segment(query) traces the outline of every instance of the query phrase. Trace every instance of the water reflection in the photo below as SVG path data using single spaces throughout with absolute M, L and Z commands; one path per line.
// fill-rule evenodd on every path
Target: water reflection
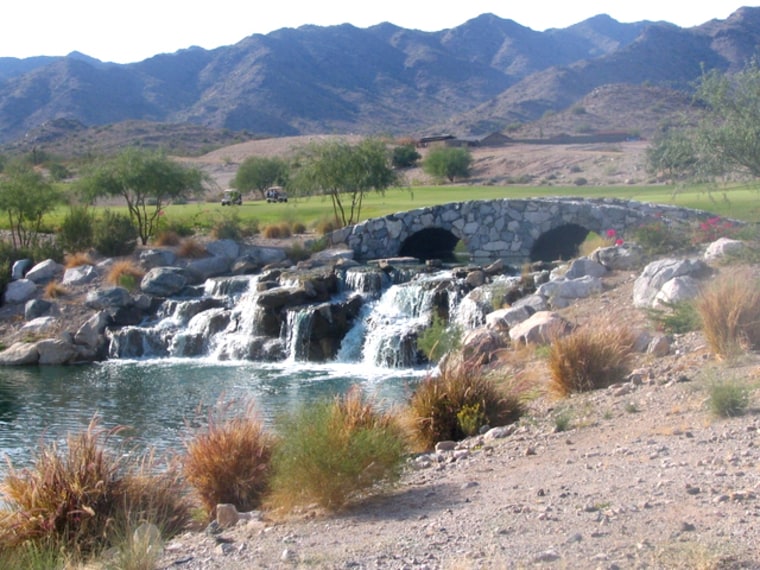
M 326 365 L 241 362 L 227 363 L 190 359 L 159 359 L 147 361 L 115 361 L 79 367 L 50 367 L 0 368 L 0 450 L 17 465 L 27 464 L 40 439 L 62 441 L 68 433 L 85 429 L 96 413 L 104 427 L 129 426 L 122 435 L 139 448 L 154 447 L 160 451 L 179 450 L 188 434 L 188 423 L 196 417 L 199 406 L 205 408 L 221 401 L 254 402 L 264 421 L 270 424 L 280 412 L 292 409 L 300 403 L 343 392 L 357 382 L 382 405 L 390 405 L 403 400 L 424 371 L 375 369 L 349 364 Z

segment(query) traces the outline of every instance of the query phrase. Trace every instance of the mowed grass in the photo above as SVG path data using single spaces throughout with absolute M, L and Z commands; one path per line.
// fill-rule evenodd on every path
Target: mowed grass
M 365 196 L 361 213 L 361 220 L 435 205 L 473 200 L 522 199 L 538 197 L 569 196 L 587 198 L 617 198 L 658 203 L 705 210 L 714 214 L 750 222 L 760 222 L 760 191 L 747 186 L 739 186 L 708 192 L 705 187 L 695 186 L 677 190 L 671 186 L 610 186 L 588 187 L 566 186 L 484 186 L 444 185 L 394 188 L 383 193 L 371 192 Z M 236 216 L 240 221 L 257 220 L 261 226 L 285 221 L 300 222 L 310 229 L 321 221 L 333 218 L 332 203 L 328 197 L 320 196 L 300 198 L 292 195 L 288 203 L 270 203 L 247 195 L 241 206 L 224 207 L 218 202 L 193 202 L 182 205 L 170 205 L 165 208 L 166 219 L 175 224 L 189 225 L 207 231 L 217 221 L 227 216 Z M 45 218 L 44 227 L 52 230 L 60 225 L 68 211 L 68 207 L 59 207 Z M 111 211 L 126 213 L 126 206 L 110 206 Z M 7 229 L 7 220 L 0 218 L 0 228 Z

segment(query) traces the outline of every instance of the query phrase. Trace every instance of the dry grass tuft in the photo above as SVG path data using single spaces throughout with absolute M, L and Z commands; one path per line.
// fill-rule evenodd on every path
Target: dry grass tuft
M 249 406 L 244 415 L 228 417 L 229 406 L 209 416 L 207 426 L 186 444 L 186 455 L 184 459 L 184 473 L 188 482 L 195 490 L 207 515 L 212 516 L 218 503 L 232 503 L 240 510 L 251 510 L 258 507 L 268 487 L 270 472 L 270 463 L 275 438 L 265 432 L 263 425 Z
M 67 254 L 65 257 L 65 268 L 73 268 L 85 265 L 94 265 L 94 262 L 88 253 L 84 252 L 76 252 L 78 253 Z
M 292 232 L 290 224 L 287 222 L 282 222 L 277 224 L 271 224 L 264 227 L 261 233 L 264 238 L 271 239 L 285 239 L 292 236 Z
M 415 447 L 423 450 L 432 449 L 438 441 L 461 440 L 476 433 L 483 425 L 500 426 L 517 421 L 524 411 L 525 393 L 515 383 L 503 382 L 499 385 L 482 367 L 482 363 L 476 358 L 466 359 L 460 354 L 453 354 L 441 368 L 439 376 L 428 376 L 418 385 L 411 397 L 403 419 Z
M 196 259 L 206 257 L 208 253 L 205 247 L 198 241 L 192 238 L 185 238 L 181 243 L 177 251 L 177 256 L 184 258 Z
M 704 289 L 696 301 L 696 307 L 702 322 L 702 328 L 706 341 L 715 354 L 723 358 L 736 356 L 743 352 L 760 348 L 760 283 L 757 277 L 748 270 L 738 269 L 730 274 L 722 275 Z
M 176 471 L 166 470 L 160 475 L 153 475 L 153 458 L 135 465 L 126 465 L 125 454 L 107 452 L 108 442 L 120 429 L 104 430 L 94 419 L 85 431 L 68 437 L 66 448 L 61 450 L 55 443 L 42 446 L 32 467 L 19 470 L 10 465 L 6 476 L 0 485 L 0 493 L 6 510 L 0 518 L 0 552 L 23 550 L 31 544 L 39 546 L 41 550 L 51 549 L 80 558 L 112 545 L 113 534 L 120 521 L 151 521 L 166 532 L 176 532 L 185 526 L 189 518 L 189 509 L 182 498 Z
M 145 273 L 140 266 L 129 260 L 119 260 L 112 264 L 106 276 L 106 282 L 112 285 L 119 285 L 130 289 L 134 288 L 135 284 L 141 281 Z
M 628 371 L 635 338 L 630 329 L 609 323 L 599 322 L 584 325 L 566 336 L 554 339 L 550 347 L 548 362 L 550 374 L 549 390 L 556 395 L 564 397 L 572 393 L 592 390 L 606 387 L 622 380 Z
M 51 281 L 52 282 L 47 283 L 44 289 L 44 297 L 48 299 L 55 299 L 66 296 L 70 293 L 69 290 L 60 283 Z

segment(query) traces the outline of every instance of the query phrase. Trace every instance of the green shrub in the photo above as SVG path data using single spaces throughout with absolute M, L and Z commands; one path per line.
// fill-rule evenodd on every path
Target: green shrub
M 646 254 L 651 255 L 657 255 L 671 252 L 683 249 L 689 245 L 687 237 L 683 234 L 673 229 L 663 222 L 655 222 L 635 228 L 632 233 L 632 241 L 640 245 Z
M 70 253 L 85 251 L 89 249 L 93 246 L 94 240 L 95 216 L 92 214 L 87 206 L 73 206 L 63 220 L 57 236 L 58 242 L 64 250 Z
M 749 398 L 750 392 L 748 387 L 731 380 L 714 381 L 709 384 L 708 389 L 708 405 L 710 410 L 715 416 L 725 418 L 736 417 L 745 413 L 749 405 Z
M 186 445 L 186 454 L 184 460 L 184 473 L 188 482 L 196 492 L 207 515 L 213 517 L 217 503 L 232 503 L 240 510 L 248 511 L 258 507 L 268 487 L 274 440 L 264 429 L 263 425 L 249 406 L 243 415 L 231 416 L 227 407 L 222 412 L 210 415 L 206 427 L 199 431 Z
M 426 450 L 433 448 L 437 442 L 447 440 L 458 441 L 477 431 L 484 425 L 496 426 L 508 424 L 519 419 L 523 412 L 523 395 L 499 389 L 493 380 L 482 372 L 477 363 L 466 359 L 458 353 L 451 355 L 437 376 L 429 376 L 422 380 L 413 392 L 406 410 L 405 419 L 412 440 L 418 448 Z
M 649 309 L 648 314 L 649 318 L 658 325 L 661 330 L 673 334 L 681 334 L 701 329 L 701 319 L 693 301 L 688 300 L 675 303 L 665 303 L 665 309 Z
M 431 362 L 437 362 L 447 353 L 459 346 L 461 339 L 461 328 L 454 326 L 449 326 L 446 320 L 437 315 L 435 315 L 430 326 L 423 331 L 418 337 L 417 342 L 417 347 L 427 358 Z
M 273 458 L 273 474 L 269 504 L 270 508 L 288 511 L 297 506 L 304 506 L 315 503 L 330 511 L 338 510 L 351 502 L 394 482 L 399 478 L 406 451 L 401 431 L 390 415 L 378 412 L 373 405 L 365 400 L 357 387 L 343 396 L 302 405 L 297 411 L 282 416 L 277 422 L 280 439 Z
M 549 356 L 550 382 L 549 387 L 551 391 L 560 396 L 606 387 L 623 379 L 627 372 L 634 341 L 633 335 L 627 328 L 610 324 L 594 323 L 577 329 L 566 336 L 554 339 L 551 344 Z
M 721 357 L 730 357 L 746 351 L 760 348 L 760 280 L 749 270 L 737 270 L 719 277 L 701 292 L 696 301 L 696 307 L 701 319 L 703 333 L 708 344 L 715 354 Z
M 101 254 L 108 257 L 129 255 L 136 250 L 138 234 L 137 229 L 128 216 L 106 210 L 95 223 L 93 244 L 96 250 Z
M 573 180 L 573 184 L 577 186 L 583 186 L 588 184 L 588 180 L 584 177 L 578 177 Z

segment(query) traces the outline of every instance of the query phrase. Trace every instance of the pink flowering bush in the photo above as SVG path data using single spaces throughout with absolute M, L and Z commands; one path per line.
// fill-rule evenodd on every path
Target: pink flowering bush
M 692 243 L 696 245 L 700 244 L 713 242 L 722 237 L 731 237 L 735 234 L 736 228 L 731 221 L 715 216 L 699 223 L 693 231 L 692 239 Z

